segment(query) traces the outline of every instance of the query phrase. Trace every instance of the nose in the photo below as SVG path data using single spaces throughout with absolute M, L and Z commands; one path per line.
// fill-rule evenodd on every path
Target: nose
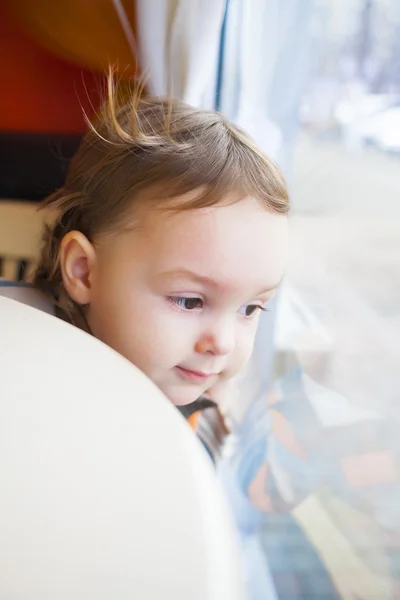
M 219 320 L 202 332 L 197 341 L 195 347 L 195 351 L 202 354 L 207 353 L 218 355 L 228 355 L 232 353 L 235 347 L 235 328 L 234 323 L 230 320 Z

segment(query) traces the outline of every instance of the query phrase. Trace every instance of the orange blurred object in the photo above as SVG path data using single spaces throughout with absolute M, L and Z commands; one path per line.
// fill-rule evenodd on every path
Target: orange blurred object
M 56 55 L 90 70 L 105 71 L 111 65 L 117 70 L 121 77 L 132 77 L 136 71 L 136 52 L 134 38 L 136 32 L 133 0 L 6 0 L 9 11 L 14 15 L 32 37 L 48 50 Z M 125 31 L 123 24 L 125 20 Z
M 187 420 L 191 428 L 195 431 L 197 426 L 198 420 L 201 413 L 201 411 L 196 411 L 198 412 L 193 413 Z

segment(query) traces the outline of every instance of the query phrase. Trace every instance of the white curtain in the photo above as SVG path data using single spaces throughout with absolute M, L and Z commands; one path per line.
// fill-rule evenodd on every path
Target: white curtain
M 149 89 L 152 94 L 159 95 L 171 94 L 197 107 L 212 108 L 214 104 L 215 83 L 219 52 L 221 30 L 225 11 L 226 0 L 136 0 L 137 10 L 140 61 L 148 80 Z

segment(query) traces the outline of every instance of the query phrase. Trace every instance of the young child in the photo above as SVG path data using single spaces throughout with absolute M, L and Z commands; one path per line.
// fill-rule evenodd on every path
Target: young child
M 288 193 L 278 168 L 239 130 L 218 113 L 195 109 L 178 101 L 142 97 L 139 85 L 124 100 L 110 77 L 107 101 L 97 119 L 90 127 L 70 165 L 64 186 L 44 202 L 57 213 L 54 223 L 46 228 L 42 255 L 34 279 L 34 286 L 51 300 L 58 316 L 91 333 L 127 358 L 151 378 L 175 405 L 182 406 L 194 401 L 206 391 L 226 382 L 241 370 L 251 354 L 259 317 L 280 283 L 285 265 Z

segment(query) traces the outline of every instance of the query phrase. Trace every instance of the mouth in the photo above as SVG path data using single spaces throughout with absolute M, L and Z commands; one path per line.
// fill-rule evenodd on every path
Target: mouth
M 187 381 L 198 383 L 204 383 L 210 380 L 218 374 L 216 373 L 206 373 L 187 369 L 180 366 L 176 366 L 175 369 L 181 378 Z

